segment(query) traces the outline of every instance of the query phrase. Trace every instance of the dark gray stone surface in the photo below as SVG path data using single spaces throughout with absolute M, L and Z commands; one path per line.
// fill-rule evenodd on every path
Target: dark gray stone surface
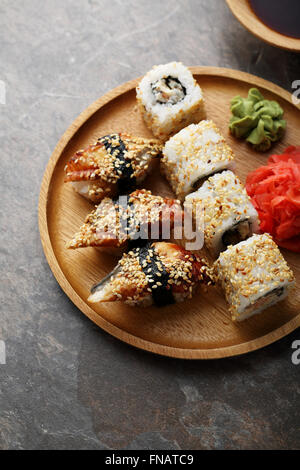
M 111 88 L 146 72 L 153 64 L 176 60 L 192 65 L 216 65 L 240 69 L 264 77 L 290 90 L 292 81 L 300 78 L 300 55 L 276 49 L 261 42 L 241 27 L 228 10 L 223 0 L 79 0 L 26 0 L 0 0 L 0 79 L 6 83 L 6 105 L 0 104 L 1 168 L 1 298 L 0 340 L 6 341 L 7 363 L 0 366 L 0 448 L 5 449 L 143 449 L 276 449 L 300 449 L 300 367 L 291 363 L 292 341 L 300 338 L 299 330 L 276 344 L 244 357 L 208 362 L 190 362 L 158 357 L 127 346 L 100 330 L 81 314 L 63 293 L 53 277 L 44 257 L 39 238 L 37 216 L 39 188 L 45 166 L 59 138 L 72 121 L 85 107 Z

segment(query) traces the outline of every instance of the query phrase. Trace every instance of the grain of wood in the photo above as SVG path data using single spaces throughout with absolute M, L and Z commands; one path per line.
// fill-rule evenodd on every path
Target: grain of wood
M 200 293 L 187 302 L 163 308 L 132 308 L 121 303 L 101 304 L 91 307 L 86 301 L 91 285 L 102 278 L 115 266 L 117 259 L 91 248 L 66 251 L 65 244 L 77 230 L 93 206 L 88 201 L 76 194 L 68 184 L 64 184 L 64 165 L 77 149 L 84 147 L 102 135 L 112 132 L 126 131 L 132 134 L 147 137 L 151 136 L 136 107 L 135 88 L 139 79 L 135 79 L 112 90 L 87 108 L 73 123 L 59 141 L 49 161 L 42 183 L 39 204 L 39 223 L 41 238 L 47 260 L 59 284 L 76 306 L 96 324 L 114 336 L 132 345 L 158 354 L 189 359 L 210 359 L 242 354 L 260 348 L 281 338 L 300 326 L 300 295 L 297 291 L 285 301 L 240 324 L 232 323 L 220 288 L 214 288 L 208 293 Z M 235 152 L 237 163 L 237 173 L 244 183 L 248 172 L 266 162 L 266 155 L 254 152 L 244 141 L 238 141 L 228 134 L 228 125 L 230 114 L 230 99 L 237 94 L 246 95 L 250 86 L 259 87 L 267 99 L 275 99 L 283 106 L 288 124 L 286 136 L 272 148 L 279 154 L 287 145 L 299 144 L 300 134 L 298 127 L 300 109 L 291 103 L 291 98 L 288 92 L 271 83 L 257 77 L 238 71 L 213 67 L 191 67 L 191 71 L 203 89 L 208 117 L 214 120 Z M 173 195 L 170 188 L 156 171 L 144 184 L 156 194 Z M 300 280 L 299 255 L 283 250 L 283 254 L 294 271 L 299 284 Z

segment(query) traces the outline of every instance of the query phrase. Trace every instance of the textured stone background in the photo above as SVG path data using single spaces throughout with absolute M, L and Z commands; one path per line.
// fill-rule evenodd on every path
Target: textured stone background
M 111 88 L 144 73 L 155 63 L 180 60 L 187 64 L 227 66 L 256 74 L 291 90 L 291 81 L 300 78 L 300 56 L 266 45 L 243 29 L 230 13 L 223 0 L 43 0 L 0 0 L 0 79 L 6 83 L 7 105 L 0 105 L 1 164 L 1 305 L 0 339 L 6 341 L 7 365 L 0 365 L 0 448 L 29 449 L 106 449 L 111 448 L 142 449 L 233 449 L 300 448 L 300 367 L 291 363 L 291 341 L 300 338 L 300 331 L 265 349 L 240 358 L 207 362 L 188 362 L 157 357 L 127 346 L 100 330 L 81 314 L 63 293 L 53 277 L 44 257 L 39 238 L 37 218 L 37 206 L 40 182 L 48 160 L 59 138 L 72 121 L 85 107 Z

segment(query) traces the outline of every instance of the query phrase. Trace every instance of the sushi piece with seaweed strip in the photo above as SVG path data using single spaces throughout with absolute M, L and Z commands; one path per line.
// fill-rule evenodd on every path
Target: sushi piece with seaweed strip
M 154 242 L 142 247 L 137 247 L 122 256 L 114 272 L 92 288 L 88 301 L 92 303 L 121 301 L 133 306 L 148 306 L 153 305 L 162 306 L 179 302 L 192 297 L 195 290 L 200 284 L 209 285 L 213 283 L 212 269 L 208 265 L 206 260 L 172 243 L 162 242 Z
M 121 252 L 126 249 L 137 244 L 145 243 L 150 239 L 160 239 L 167 235 L 171 236 L 175 224 L 182 224 L 183 216 L 183 211 L 179 200 L 153 195 L 149 190 L 142 189 L 132 192 L 130 195 L 122 196 L 115 200 L 106 197 L 87 217 L 80 229 L 68 243 L 66 248 L 73 249 L 88 247 L 98 247 L 106 250 L 113 248 L 119 248 Z M 163 224 L 165 224 L 167 230 L 163 230 Z M 112 253 L 117 254 L 116 250 Z
M 161 171 L 168 181 L 176 195 L 179 199 L 183 200 L 186 195 L 197 190 L 203 183 L 208 176 L 221 171 L 234 168 L 234 155 L 232 150 L 229 146 L 213 121 L 203 121 L 196 125 L 192 124 L 182 130 L 167 141 L 163 150 L 163 157 L 161 161 Z
M 160 143 L 156 140 L 151 140 L 138 137 L 132 137 L 128 134 L 124 133 L 108 134 L 101 138 L 95 143 L 82 150 L 79 150 L 68 162 L 65 167 L 65 182 L 72 182 L 74 189 L 80 194 L 94 202 L 99 202 L 106 197 L 115 197 L 120 194 L 124 194 L 129 192 L 136 188 L 146 177 L 151 171 L 153 167 L 155 159 L 161 155 L 162 147 Z

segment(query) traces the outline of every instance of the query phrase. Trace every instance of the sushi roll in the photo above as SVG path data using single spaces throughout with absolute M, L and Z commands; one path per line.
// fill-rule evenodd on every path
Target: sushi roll
M 178 131 L 191 123 L 196 123 L 205 118 L 205 114 L 204 101 L 202 91 L 189 70 L 181 62 L 172 62 L 167 64 L 155 66 L 143 77 L 136 90 L 138 104 L 146 124 L 156 137 L 165 140 L 172 134 Z
M 91 289 L 91 294 L 88 299 L 90 303 L 121 301 L 133 306 L 149 306 L 153 304 L 161 306 L 182 301 L 187 298 L 191 298 L 196 287 L 200 284 L 208 285 L 213 283 L 212 270 L 208 266 L 206 261 L 173 243 L 155 242 L 142 247 L 135 248 L 121 258 L 114 271 Z
M 232 171 L 228 170 L 209 177 L 197 191 L 188 195 L 185 200 L 185 205 L 195 217 L 194 211 L 199 207 L 203 208 L 204 214 L 204 227 L 200 227 L 204 232 L 204 243 L 213 256 L 218 256 L 220 252 L 230 245 L 234 245 L 248 238 L 254 233 L 259 231 L 259 224 L 258 215 L 244 187 L 236 175 Z
M 254 235 L 250 238 L 234 246 L 230 246 L 225 252 L 221 253 L 218 259 L 215 263 L 215 272 L 224 289 L 227 302 L 234 321 L 241 321 L 261 312 L 261 311 L 285 298 L 294 284 L 294 276 L 291 270 L 288 266 L 276 244 L 268 234 Z
M 99 202 L 107 196 L 112 197 L 132 191 L 138 185 L 142 182 L 153 167 L 154 159 L 161 155 L 162 147 L 158 141 L 141 138 L 132 137 L 125 133 L 108 134 L 97 141 L 97 142 L 83 150 L 79 150 L 69 161 L 65 167 L 65 182 L 72 182 L 74 189 L 80 194 L 94 202 Z
M 177 200 L 154 195 L 148 190 L 143 189 L 134 191 L 130 195 L 119 197 L 116 201 L 106 197 L 86 219 L 79 231 L 67 245 L 67 248 L 74 249 L 83 247 L 116 248 L 124 249 L 151 238 L 159 239 L 165 235 L 162 229 L 163 222 L 167 222 L 170 233 L 169 238 L 174 225 L 182 223 L 183 213 L 180 202 Z
M 216 126 L 212 121 L 203 121 L 196 125 L 193 124 L 183 129 L 178 133 L 167 141 L 163 150 L 163 157 L 161 161 L 161 170 L 169 182 L 177 197 L 183 199 L 188 194 L 198 189 L 207 177 L 222 170 L 234 168 L 234 155 L 232 150 L 226 143 L 224 138 Z

